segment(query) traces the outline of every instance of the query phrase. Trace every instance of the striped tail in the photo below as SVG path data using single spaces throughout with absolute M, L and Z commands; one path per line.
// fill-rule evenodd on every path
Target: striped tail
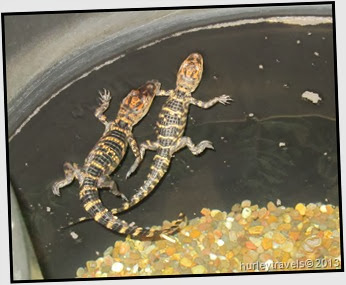
M 116 208 L 111 210 L 112 214 L 116 214 L 124 211 L 132 207 L 137 204 L 150 194 L 155 188 L 167 171 L 170 163 L 170 159 L 167 154 L 168 150 L 163 149 L 159 149 L 153 160 L 153 164 L 151 166 L 151 170 L 143 184 L 140 188 L 135 195 L 133 195 L 130 201 L 124 203 L 120 208 Z
M 150 228 L 144 228 L 137 226 L 133 221 L 130 225 L 125 221 L 120 219 L 112 214 L 102 203 L 98 194 L 97 179 L 87 176 L 86 177 L 81 187 L 80 194 L 80 199 L 82 203 L 84 208 L 95 221 L 101 224 L 110 230 L 121 234 L 130 235 L 136 238 L 153 240 L 162 238 L 166 235 L 171 235 L 179 229 L 179 225 L 185 220 L 185 216 L 181 213 L 177 219 L 170 223 L 170 225 L 159 230 Z

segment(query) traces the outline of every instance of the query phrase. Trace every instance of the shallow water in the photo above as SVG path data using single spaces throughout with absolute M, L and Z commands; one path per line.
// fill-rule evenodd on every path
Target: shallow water
M 135 221 L 140 225 L 160 225 L 164 219 L 173 220 L 182 210 L 192 219 L 203 206 L 228 211 L 231 204 L 247 199 L 264 206 L 268 201 L 279 199 L 287 206 L 292 206 L 299 202 L 329 202 L 338 205 L 338 178 L 337 139 L 334 80 L 333 36 L 331 25 L 302 26 L 262 23 L 260 24 L 201 31 L 169 39 L 141 50 L 129 50 L 126 56 L 78 81 L 49 102 L 11 141 L 9 147 L 10 175 L 45 278 L 74 278 L 76 267 L 95 257 L 96 252 L 103 252 L 105 247 L 124 237 L 110 232 L 93 222 L 87 222 L 63 231 L 58 231 L 59 227 L 86 215 L 78 200 L 78 182 L 62 190 L 62 197 L 54 197 L 51 191 L 52 183 L 63 176 L 62 165 L 66 161 L 82 164 L 84 159 L 103 131 L 103 127 L 93 114 L 97 101 L 97 91 L 106 87 L 114 97 L 107 115 L 113 118 L 121 99 L 131 89 L 139 86 L 149 79 L 159 79 L 165 89 L 174 88 L 176 72 L 183 59 L 191 52 L 199 52 L 204 56 L 205 68 L 202 81 L 194 96 L 204 101 L 221 94 L 230 94 L 234 101 L 231 106 L 216 106 L 209 110 L 202 110 L 191 106 L 186 134 L 195 142 L 207 139 L 213 142 L 216 151 L 208 151 L 199 157 L 195 157 L 186 149 L 176 154 L 169 171 L 153 194 L 135 208 L 122 216 L 127 222 Z M 123 177 L 133 161 L 133 155 L 129 153 L 114 176 L 120 189 L 128 196 L 138 188 L 145 177 L 154 154 L 149 152 L 135 176 L 125 182 Z M 164 98 L 157 98 L 149 114 L 133 131 L 139 143 L 154 136 L 153 128 Z M 323 100 L 318 105 L 302 100 L 300 95 L 307 90 L 317 92 Z M 101 195 L 106 206 L 115 207 L 121 205 L 119 200 L 105 191 Z M 66 252 L 74 258 L 66 258 Z

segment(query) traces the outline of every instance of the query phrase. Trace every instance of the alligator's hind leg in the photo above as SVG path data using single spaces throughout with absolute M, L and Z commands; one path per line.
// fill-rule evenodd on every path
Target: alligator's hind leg
M 113 194 L 117 196 L 121 196 L 121 198 L 127 202 L 128 202 L 128 200 L 126 196 L 118 190 L 117 184 L 116 184 L 114 180 L 113 180 L 108 176 L 103 176 L 98 180 L 98 184 L 97 187 L 100 188 L 109 188 L 109 191 Z M 67 226 L 62 226 L 61 229 L 63 229 L 73 226 L 82 222 L 91 220 L 94 218 L 90 217 L 80 217 L 79 219 L 73 222 L 69 222 Z
M 113 180 L 108 176 L 102 176 L 98 181 L 98 188 L 109 188 L 110 193 L 111 193 L 117 196 L 120 196 L 123 200 L 128 201 L 127 197 L 121 192 L 119 190 L 114 180 Z
M 149 150 L 156 151 L 159 145 L 156 141 L 154 142 L 153 142 L 149 140 L 146 141 L 140 145 L 140 150 L 139 148 L 140 154 L 140 155 L 136 157 L 136 159 L 132 166 L 130 168 L 126 175 L 126 179 L 134 172 L 142 161 L 144 157 L 146 149 L 147 150 Z
M 193 143 L 190 137 L 183 137 L 179 139 L 174 147 L 170 150 L 170 154 L 173 155 L 174 153 L 187 146 L 192 153 L 192 154 L 197 155 L 198 155 L 203 152 L 206 148 L 213 149 L 215 149 L 214 148 L 211 142 L 207 140 L 204 140 L 200 142 L 197 146 Z
M 79 181 L 80 185 L 83 182 L 84 178 L 82 173 L 77 164 L 75 163 L 72 164 L 68 162 L 65 162 L 63 167 L 65 175 L 65 179 L 60 180 L 55 182 L 52 187 L 53 194 L 59 196 L 60 196 L 60 189 L 70 184 L 71 184 L 75 177 Z

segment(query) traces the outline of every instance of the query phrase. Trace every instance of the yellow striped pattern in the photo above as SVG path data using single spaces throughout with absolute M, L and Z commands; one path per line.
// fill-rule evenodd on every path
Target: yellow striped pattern
M 85 210 L 88 211 L 94 206 L 98 204 L 101 204 L 101 200 L 99 199 L 95 199 L 97 200 L 87 202 L 84 206 Z
M 96 213 L 94 219 L 95 221 L 99 221 L 108 211 L 109 210 L 105 208 L 103 211 Z

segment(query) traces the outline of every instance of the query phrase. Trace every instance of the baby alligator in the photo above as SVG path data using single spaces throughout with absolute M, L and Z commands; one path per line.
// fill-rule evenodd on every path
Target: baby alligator
M 76 178 L 79 182 L 80 186 L 80 191 L 79 196 L 84 208 L 94 220 L 113 231 L 139 238 L 155 238 L 171 234 L 177 230 L 179 225 L 184 219 L 184 215 L 180 214 L 179 218 L 172 222 L 170 226 L 159 230 L 139 227 L 133 223 L 129 224 L 115 216 L 102 204 L 98 194 L 98 188 L 109 188 L 113 194 L 120 196 L 127 200 L 125 196 L 119 192 L 115 183 L 109 176 L 115 169 L 123 158 L 129 144 L 136 158 L 141 154 L 132 133 L 132 129 L 147 113 L 151 105 L 154 98 L 158 93 L 161 85 L 158 81 L 152 80 L 143 85 L 139 89 L 133 90 L 123 99 L 117 116 L 114 121 L 108 122 L 104 113 L 109 106 L 111 98 L 109 91 L 105 91 L 101 94 L 101 105 L 95 110 L 95 115 L 105 126 L 105 132 L 86 158 L 83 168 L 79 169 L 77 164 L 73 164 L 66 162 L 64 165 L 65 179 L 56 182 L 53 186 L 53 194 L 60 195 L 59 189 L 69 184 Z
M 129 177 L 136 169 L 142 160 L 146 150 L 151 150 L 156 151 L 150 173 L 147 176 L 147 178 L 135 195 L 133 195 L 130 201 L 126 202 L 119 208 L 110 210 L 115 214 L 126 210 L 143 200 L 156 186 L 167 171 L 172 157 L 174 153 L 187 146 L 193 155 L 198 155 L 208 148 L 213 149 L 212 143 L 207 140 L 203 140 L 197 146 L 193 143 L 190 137 L 183 136 L 185 129 L 190 104 L 206 109 L 211 107 L 217 103 L 228 104 L 233 100 L 227 95 L 216 97 L 206 102 L 193 98 L 191 94 L 198 86 L 202 78 L 203 66 L 203 59 L 201 55 L 197 53 L 192 53 L 183 61 L 177 74 L 176 87 L 174 90 L 160 91 L 159 96 L 169 96 L 161 110 L 157 124 L 157 139 L 155 142 L 148 140 L 140 145 L 140 153 L 125 177 Z

